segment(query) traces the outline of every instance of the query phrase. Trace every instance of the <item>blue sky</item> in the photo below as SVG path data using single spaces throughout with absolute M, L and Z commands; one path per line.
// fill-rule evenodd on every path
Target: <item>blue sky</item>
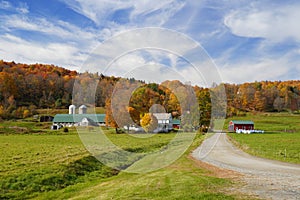
M 25 63 L 42 63 L 53 64 L 72 69 L 79 70 L 94 49 L 100 46 L 103 42 L 123 32 L 137 28 L 152 27 L 160 27 L 174 30 L 186 35 L 202 45 L 218 68 L 223 82 L 240 83 L 248 81 L 273 80 L 282 80 L 299 79 L 300 65 L 300 28 L 298 20 L 300 16 L 300 2 L 295 0 L 282 1 L 278 0 L 249 1 L 245 0 L 222 0 L 218 1 L 202 0 L 197 1 L 167 0 L 160 1 L 146 0 L 101 0 L 97 1 L 87 0 L 51 0 L 47 1 L 29 0 L 14 0 L 10 1 L 0 0 L 0 59 Z M 130 53 L 119 63 L 138 62 L 143 66 L 147 60 L 141 53 L 134 54 Z M 186 74 L 193 74 L 186 70 Z M 173 61 L 171 55 L 169 61 Z

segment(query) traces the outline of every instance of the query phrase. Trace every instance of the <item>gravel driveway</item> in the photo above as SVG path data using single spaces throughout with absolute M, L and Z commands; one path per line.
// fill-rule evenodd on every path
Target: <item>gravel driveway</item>
M 245 175 L 241 177 L 247 184 L 241 186 L 240 191 L 242 192 L 255 194 L 264 199 L 300 199 L 300 165 L 295 164 L 291 164 L 255 157 L 248 154 L 240 150 L 230 143 L 225 133 L 217 133 L 206 139 L 193 153 L 193 157 L 204 162 L 211 164 L 218 167 L 235 171 Z

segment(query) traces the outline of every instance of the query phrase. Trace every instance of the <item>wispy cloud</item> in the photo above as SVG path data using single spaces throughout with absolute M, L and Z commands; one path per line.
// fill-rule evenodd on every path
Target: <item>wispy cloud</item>
M 113 16 L 119 11 L 124 13 L 127 10 L 128 13 L 122 17 L 127 17 L 127 25 L 136 26 L 138 24 L 145 26 L 160 26 L 162 25 L 179 10 L 185 5 L 184 1 L 167 0 L 159 3 L 149 0 L 141 1 L 137 0 L 129 1 L 120 1 L 122 0 L 110 1 L 107 0 L 103 1 L 81 0 L 66 0 L 65 3 L 67 3 L 71 9 L 85 16 L 90 19 L 99 26 L 107 25 L 113 22 L 118 23 L 118 16 Z
M 300 56 L 299 58 L 300 53 L 296 50 L 286 53 L 279 57 L 268 55 L 270 56 L 262 56 L 255 59 L 251 59 L 251 57 L 235 62 L 230 62 L 230 60 L 225 61 L 221 61 L 217 60 L 217 64 L 223 63 L 223 66 L 219 67 L 223 82 L 234 83 L 238 83 L 258 81 L 269 80 L 292 80 L 299 79 L 300 67 Z
M 300 27 L 298 26 L 300 15 L 299 8 L 300 10 L 300 3 L 293 5 L 279 5 L 275 6 L 259 5 L 253 5 L 256 7 L 251 7 L 247 9 L 236 10 L 230 13 L 225 17 L 224 22 L 226 26 L 230 29 L 232 33 L 238 36 L 251 38 L 258 37 L 262 38 L 276 42 L 280 42 L 288 39 L 292 39 L 298 42 L 300 41 Z
M 29 8 L 27 4 L 22 2 L 20 2 L 18 7 L 15 9 L 20 13 L 25 14 L 29 13 Z
M 19 3 L 15 5 L 12 3 L 8 1 L 3 0 L 1 1 L 0 2 L 0 9 L 11 11 L 13 11 L 18 13 L 25 14 L 29 13 L 29 8 L 27 4 L 28 3 L 20 2 Z
M 30 42 L 18 37 L 8 34 L 0 36 L 0 44 L 1 42 L 0 51 L 2 56 L 8 60 L 12 60 L 20 62 L 29 63 L 36 63 L 36 62 L 53 64 L 72 67 L 77 66 L 78 63 L 82 63 L 86 58 L 86 55 L 80 53 L 80 49 L 77 48 L 69 44 L 51 43 L 46 45 L 41 43 Z
M 0 1 L 0 9 L 2 9 L 7 10 L 12 8 L 12 6 L 10 2 L 6 1 Z
M 95 39 L 97 33 L 95 29 L 94 31 L 88 30 L 83 30 L 78 27 L 71 24 L 67 22 L 59 20 L 54 22 L 54 23 L 45 18 L 31 18 L 26 16 L 16 15 L 12 15 L 8 16 L 4 16 L 0 17 L 0 21 L 3 23 L 3 28 L 9 31 L 19 30 L 39 32 L 45 34 L 49 36 L 55 36 L 63 39 L 76 40 L 76 41 L 83 40 Z

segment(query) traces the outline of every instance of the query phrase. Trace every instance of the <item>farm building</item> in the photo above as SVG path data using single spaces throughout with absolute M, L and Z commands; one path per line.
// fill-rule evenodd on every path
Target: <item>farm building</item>
M 53 125 L 70 126 L 105 126 L 105 114 L 73 114 L 75 115 L 69 114 L 56 114 L 53 120 Z
M 87 107 L 85 105 L 81 105 L 79 108 L 78 113 L 81 114 L 86 114 L 87 112 Z
M 77 114 L 75 113 L 76 111 L 76 106 L 74 105 L 70 105 L 69 108 L 69 114 Z
M 174 119 L 172 120 L 173 126 L 173 128 L 176 129 L 180 129 L 180 125 L 181 123 L 180 119 Z
M 40 122 L 52 122 L 54 118 L 53 116 L 41 116 L 40 118 Z
M 235 132 L 237 130 L 254 130 L 254 122 L 252 121 L 237 120 L 233 120 L 229 122 L 228 131 L 233 132 Z
M 173 128 L 172 117 L 171 113 L 153 113 L 153 115 L 157 118 L 158 122 L 157 130 L 155 131 L 160 132 L 168 132 L 172 130 Z

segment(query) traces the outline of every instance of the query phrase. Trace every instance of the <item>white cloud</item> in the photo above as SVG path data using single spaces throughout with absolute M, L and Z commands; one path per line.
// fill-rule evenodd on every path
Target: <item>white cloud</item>
M 0 49 L 1 55 L 1 59 L 8 60 L 12 60 L 17 62 L 30 63 L 37 63 L 35 62 L 54 64 L 62 66 L 72 66 L 76 67 L 80 63 L 86 58 L 86 55 L 80 53 L 80 50 L 73 46 L 69 44 L 52 43 L 48 44 L 43 44 L 30 42 L 15 36 L 7 34 L 0 37 L 0 42 L 1 44 Z
M 25 14 L 29 13 L 29 8 L 27 4 L 25 3 L 20 2 L 18 8 L 17 6 L 16 11 L 20 13 Z
M 300 41 L 300 28 L 298 24 L 300 4 L 287 4 L 276 2 L 272 3 L 260 2 L 256 2 L 248 5 L 248 7 L 241 6 L 233 8 L 224 18 L 224 25 L 235 35 L 246 39 L 239 38 L 236 43 L 232 43 L 222 54 L 216 61 L 220 67 L 221 76 L 223 77 L 224 82 L 237 83 L 266 80 L 279 80 L 294 79 L 300 71 L 299 60 L 297 53 L 297 47 Z M 252 40 L 252 38 L 261 38 L 261 40 Z M 243 54 L 238 50 L 242 48 Z M 234 41 L 231 36 L 231 41 Z
M 168 34 L 166 30 L 162 29 L 162 34 L 141 31 L 131 35 L 123 34 L 134 28 L 145 27 L 167 27 L 185 31 L 185 33 L 206 45 L 211 51 L 220 66 L 225 66 L 219 68 L 224 81 L 229 82 L 240 82 L 273 79 L 280 79 L 294 69 L 300 70 L 297 57 L 300 51 L 296 47 L 300 41 L 300 28 L 298 24 L 300 5 L 282 5 L 262 2 L 250 3 L 238 0 L 228 3 L 227 0 L 211 3 L 211 1 L 198 1 L 166 0 L 159 3 L 151 0 L 133 0 L 129 1 L 119 0 L 112 1 L 108 0 L 97 1 L 91 0 L 63 0 L 71 9 L 95 22 L 95 24 L 86 24 L 85 28 L 73 20 L 63 21 L 49 15 L 36 18 L 30 9 L 30 4 L 20 4 L 9 1 L 0 0 L 0 9 L 10 10 L 11 15 L 0 14 L 0 49 L 1 59 L 12 60 L 19 62 L 33 62 L 52 63 L 66 67 L 70 65 L 79 66 L 83 63 L 84 67 L 89 66 L 104 67 L 111 60 L 118 58 L 109 75 L 122 75 L 131 72 L 141 77 L 147 69 L 149 73 L 144 74 L 145 78 L 155 78 L 155 73 L 159 74 L 159 78 L 169 78 L 161 72 L 167 69 L 163 65 L 167 63 L 181 78 L 186 77 L 194 83 L 210 86 L 210 81 L 215 77 L 204 72 L 209 72 L 208 67 L 203 67 L 203 74 L 198 75 L 195 70 L 181 62 L 178 56 L 186 56 L 194 61 L 206 59 L 203 52 L 199 55 L 192 51 L 189 56 L 187 52 L 196 47 L 189 43 L 187 37 L 182 37 L 178 34 Z M 146 47 L 153 48 L 150 57 L 140 54 L 133 54 L 127 53 L 140 48 L 150 50 Z M 125 8 L 128 20 L 121 23 L 113 15 Z M 294 41 L 293 46 L 285 45 L 286 40 Z M 229 29 L 234 35 L 246 38 L 237 38 L 228 33 Z M 253 43 L 251 38 L 264 38 Z M 238 49 L 244 49 L 242 56 Z M 279 44 L 284 44 L 278 52 Z M 282 53 L 279 58 L 274 55 Z M 204 66 L 199 61 L 198 65 Z M 92 71 L 90 67 L 85 68 Z
M 94 58 L 93 61 L 92 66 L 96 66 L 88 69 L 89 70 L 93 69 L 93 71 L 99 70 L 98 71 L 105 74 L 130 78 L 134 77 L 134 78 L 148 82 L 155 82 L 159 83 L 168 80 L 179 80 L 184 83 L 190 81 L 194 85 L 199 85 L 207 87 L 211 86 L 213 82 L 221 82 L 219 75 L 216 70 L 216 68 L 213 64 L 211 60 L 206 60 L 206 62 L 196 62 L 194 66 L 190 63 L 177 55 L 157 49 L 146 49 L 148 50 L 142 49 L 144 50 L 139 50 L 129 53 L 117 58 L 113 63 L 111 63 L 107 69 L 101 68 L 102 67 L 96 68 L 103 65 L 99 64 L 104 62 L 100 59 Z M 88 70 L 86 69 L 82 69 L 82 71 Z
M 182 1 L 166 0 L 159 3 L 150 0 L 146 1 L 141 1 L 138 0 L 134 1 L 134 9 L 132 13 L 131 14 L 131 20 L 134 22 L 142 22 L 144 26 L 162 26 L 176 13 L 184 7 L 185 3 L 185 2 Z
M 27 4 L 28 3 L 19 2 L 19 4 L 17 5 L 13 5 L 11 2 L 3 0 L 1 1 L 0 2 L 0 9 L 2 9 L 16 12 L 21 14 L 25 14 L 29 13 L 29 8 Z
M 0 9 L 8 10 L 8 9 L 12 8 L 12 6 L 10 2 L 6 1 L 0 1 Z
M 98 33 L 94 32 L 84 31 L 78 27 L 71 24 L 67 22 L 61 21 L 57 21 L 53 23 L 44 18 L 33 19 L 25 16 L 15 15 L 11 15 L 9 16 L 5 16 L 0 18 L 0 20 L 4 26 L 3 26 L 7 31 L 18 30 L 34 31 L 39 32 L 46 34 L 50 36 L 56 36 L 65 39 L 86 39 L 95 39 Z
M 238 36 L 247 37 L 253 37 L 264 38 L 275 42 L 279 42 L 283 41 L 287 39 L 293 39 L 299 42 L 300 40 L 300 29 L 299 25 L 300 11 L 300 4 L 296 5 L 279 5 L 275 7 L 271 6 L 263 5 L 254 5 L 256 6 L 249 9 L 242 9 L 236 10 L 227 15 L 224 20 L 224 24 L 230 29 L 232 33 Z
M 141 1 L 139 0 L 126 1 L 118 0 L 113 1 L 107 0 L 98 1 L 88 0 L 64 0 L 70 8 L 92 20 L 95 24 L 103 26 L 108 24 L 114 20 L 109 18 L 114 12 L 119 10 L 130 9 L 128 26 L 137 23 L 144 26 L 158 26 L 162 25 L 179 10 L 186 4 L 182 1 L 168 0 L 158 3 L 156 1 L 148 0 Z
M 252 61 L 243 61 L 239 63 L 232 64 L 228 64 L 221 68 L 220 69 L 221 76 L 224 82 L 231 83 L 240 83 L 257 81 L 268 80 L 282 80 L 285 76 L 289 72 L 291 63 L 289 61 L 286 57 L 279 59 L 269 59 L 265 58 L 260 60 L 256 62 Z

